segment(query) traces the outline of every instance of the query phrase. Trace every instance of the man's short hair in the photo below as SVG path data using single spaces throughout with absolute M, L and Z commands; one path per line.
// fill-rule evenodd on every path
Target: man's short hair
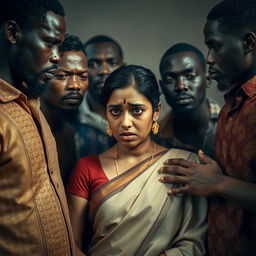
M 86 53 L 86 47 L 91 44 L 103 43 L 108 42 L 112 43 L 117 46 L 117 47 L 119 50 L 120 56 L 123 61 L 123 53 L 122 49 L 120 45 L 117 41 L 110 37 L 105 35 L 97 35 L 91 38 L 87 41 L 84 44 L 84 48 Z
M 204 71 L 206 71 L 206 67 L 205 58 L 203 54 L 199 49 L 194 46 L 187 43 L 177 43 L 168 49 L 164 54 L 161 59 L 159 68 L 160 72 L 161 75 L 164 67 L 164 59 L 172 55 L 183 52 L 193 52 L 197 56 Z
M 68 51 L 82 51 L 85 55 L 84 47 L 82 42 L 78 36 L 73 35 L 69 34 L 65 34 L 65 37 L 63 42 L 60 47 L 60 53 L 62 54 Z
M 16 21 L 23 30 L 30 30 L 36 20 L 40 19 L 44 19 L 47 12 L 50 11 L 54 12 L 56 14 L 64 17 L 65 13 L 63 7 L 59 1 L 60 0 L 6 0 L 3 5 L 0 9 L 0 28 L 6 21 L 11 20 Z
M 207 20 L 218 20 L 219 24 L 218 30 L 221 32 L 225 32 L 227 29 L 231 30 L 235 28 L 241 28 L 249 25 L 255 32 L 256 28 L 256 1 L 254 0 L 223 0 L 214 7 L 210 11 L 207 16 Z

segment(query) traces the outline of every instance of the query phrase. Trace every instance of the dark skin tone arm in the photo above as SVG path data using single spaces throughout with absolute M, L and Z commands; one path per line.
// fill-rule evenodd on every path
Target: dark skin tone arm
M 220 196 L 243 208 L 256 212 L 256 184 L 247 182 L 224 175 L 222 170 L 217 162 L 207 156 L 199 149 L 199 157 L 204 164 L 199 164 L 190 162 L 183 159 L 170 159 L 165 162 L 165 167 L 160 169 L 159 172 L 165 174 L 173 174 L 170 176 L 164 176 L 159 180 L 164 183 L 181 183 L 185 186 L 173 189 L 168 192 L 173 195 L 184 193 L 188 193 L 200 196 L 210 197 L 211 196 Z

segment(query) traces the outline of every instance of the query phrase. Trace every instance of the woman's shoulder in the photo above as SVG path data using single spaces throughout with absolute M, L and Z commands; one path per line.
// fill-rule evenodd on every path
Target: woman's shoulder
M 199 163 L 199 159 L 197 154 L 191 151 L 185 150 L 186 149 L 175 148 L 171 148 L 167 149 L 167 147 L 165 151 L 164 157 L 168 159 L 179 158 L 181 158 L 191 162 L 198 163 Z
M 186 160 L 189 161 L 197 163 L 199 163 L 199 159 L 197 154 L 191 151 L 186 150 L 184 149 L 176 148 L 172 148 L 168 150 L 167 154 L 169 154 L 171 158 L 181 158 Z
M 168 148 L 158 144 L 156 144 L 156 152 L 154 153 L 165 152 L 167 154 L 175 156 L 172 158 L 190 158 L 197 157 L 197 154 L 194 152 L 184 149 L 172 147 L 173 148 Z
M 92 181 L 92 180 L 97 179 L 100 177 L 104 176 L 104 171 L 103 171 L 99 157 L 100 156 L 95 155 L 91 155 L 89 156 L 85 156 L 79 159 L 73 171 L 71 176 L 78 176 L 84 179 Z
M 82 157 L 77 161 L 82 162 L 88 162 L 95 161 L 99 159 L 99 156 L 97 155 L 89 155 L 87 156 Z
M 95 155 L 88 155 L 90 156 L 86 156 L 82 157 L 78 160 L 76 164 L 75 169 L 79 168 L 80 169 L 85 169 L 83 168 L 89 169 L 87 168 L 91 169 L 89 168 L 93 167 L 91 168 L 100 167 L 100 165 L 99 156 Z

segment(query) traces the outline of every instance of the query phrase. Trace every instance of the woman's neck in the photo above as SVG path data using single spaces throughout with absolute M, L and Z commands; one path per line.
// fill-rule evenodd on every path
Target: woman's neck
M 121 159 L 121 158 L 136 157 L 136 158 L 145 157 L 150 154 L 152 153 L 154 142 L 150 139 L 152 138 L 148 138 L 147 140 L 140 144 L 135 147 L 126 147 L 123 145 L 117 142 L 117 150 L 118 158 Z

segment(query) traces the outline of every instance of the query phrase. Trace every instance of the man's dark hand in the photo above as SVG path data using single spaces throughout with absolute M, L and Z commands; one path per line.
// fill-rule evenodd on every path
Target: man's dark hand
M 174 195 L 182 193 L 189 193 L 200 196 L 212 196 L 218 194 L 218 187 L 223 177 L 223 174 L 221 169 L 217 162 L 212 159 L 204 154 L 200 149 L 198 155 L 203 164 L 194 163 L 183 159 L 169 159 L 164 162 L 164 167 L 159 170 L 160 173 L 167 174 L 172 174 L 170 175 L 161 177 L 160 181 L 164 183 L 174 183 L 183 184 L 183 187 L 173 188 L 167 193 Z

